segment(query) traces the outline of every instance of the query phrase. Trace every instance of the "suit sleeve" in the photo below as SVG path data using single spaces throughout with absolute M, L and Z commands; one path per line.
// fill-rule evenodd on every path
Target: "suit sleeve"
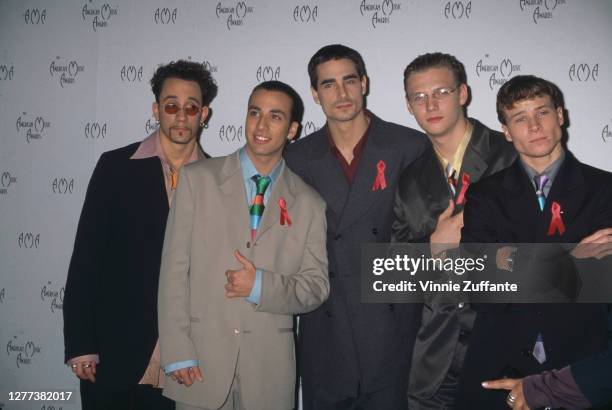
M 577 385 L 582 393 L 594 407 L 603 406 L 612 402 L 612 340 L 608 340 L 608 349 L 598 354 L 589 357 L 570 366 L 571 372 Z M 609 312 L 608 317 L 608 332 L 612 338 L 612 306 L 608 305 Z
M 162 366 L 173 363 L 196 359 L 196 351 L 190 336 L 190 307 L 189 278 L 192 228 L 194 217 L 194 199 L 191 185 L 189 179 L 189 169 L 184 166 L 179 175 L 179 181 L 167 222 L 161 263 L 158 302 L 159 337 Z
M 325 206 L 321 200 L 315 205 L 316 210 L 308 228 L 308 235 L 299 271 L 293 274 L 283 274 L 262 269 L 262 286 L 260 303 L 254 308 L 259 311 L 281 314 L 297 314 L 304 313 L 314 310 L 326 300 L 329 294 L 328 264 L 326 246 L 326 225 Z
M 112 189 L 113 179 L 111 173 L 113 167 L 107 154 L 103 154 L 96 165 L 89 183 L 76 234 L 74 248 L 68 271 L 63 308 L 64 324 L 65 362 L 72 358 L 89 354 L 97 354 L 98 350 L 95 325 L 96 284 L 103 265 L 110 234 L 111 219 Z

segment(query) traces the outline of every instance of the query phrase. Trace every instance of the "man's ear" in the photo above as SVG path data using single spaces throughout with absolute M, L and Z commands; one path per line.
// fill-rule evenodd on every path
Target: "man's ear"
M 311 85 L 311 92 L 314 102 L 320 105 L 320 102 L 317 90 L 313 87 Z
M 408 95 L 406 95 L 405 98 L 407 108 L 410 113 L 410 114 L 414 116 L 414 113 L 410 104 Z
M 463 107 L 467 102 L 469 95 L 468 88 L 466 84 L 461 84 L 459 87 L 459 91 L 460 105 Z
M 202 109 L 199 123 L 205 123 L 207 118 L 208 118 L 209 112 L 210 114 L 209 107 L 207 106 L 203 106 Z
M 558 107 L 557 106 L 556 111 L 558 117 L 559 125 L 562 126 L 564 125 L 564 112 L 563 107 Z
M 155 116 L 156 121 L 159 121 L 159 105 L 157 102 L 153 102 L 152 105 L 152 111 L 154 118 Z
M 361 79 L 362 94 L 364 97 L 367 92 L 368 83 L 368 79 L 366 75 L 363 75 Z
M 293 140 L 296 136 L 299 129 L 300 124 L 296 121 L 293 121 L 290 126 L 287 137 L 288 142 L 289 141 Z
M 508 130 L 507 126 L 502 124 L 502 132 L 504 133 L 505 137 L 508 142 L 513 142 L 511 135 Z

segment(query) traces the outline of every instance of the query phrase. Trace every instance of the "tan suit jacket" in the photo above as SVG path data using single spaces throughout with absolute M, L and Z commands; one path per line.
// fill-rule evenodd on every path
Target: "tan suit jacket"
M 193 406 L 216 409 L 226 400 L 237 367 L 239 374 L 242 400 L 249 410 L 286 410 L 294 407 L 295 365 L 293 315 L 314 310 L 328 297 L 329 289 L 326 237 L 325 204 L 318 194 L 283 164 L 279 177 L 272 189 L 255 241 L 251 241 L 248 209 L 238 152 L 229 156 L 201 161 L 183 167 L 167 224 L 160 275 L 158 306 L 161 357 L 163 366 L 185 360 L 198 359 L 203 375 L 204 382 L 185 387 L 167 378 L 164 394 L 173 399 Z M 243 298 L 225 298 L 226 270 L 241 268 L 233 253 L 236 248 L 263 272 L 260 305 L 251 304 Z M 292 226 L 280 224 L 279 198 L 285 198 Z

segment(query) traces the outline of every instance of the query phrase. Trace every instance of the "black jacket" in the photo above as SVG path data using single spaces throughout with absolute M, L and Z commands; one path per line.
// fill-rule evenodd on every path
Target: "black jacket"
M 162 244 L 169 207 L 161 164 L 157 157 L 145 159 L 130 159 L 140 143 L 136 143 L 105 153 L 100 157 L 90 181 L 77 230 L 74 249 L 69 268 L 64 301 L 64 324 L 65 360 L 85 354 L 97 353 L 100 358 L 96 376 L 96 384 L 108 388 L 119 388 L 137 384 L 147 367 L 158 337 L 157 316 L 157 294 Z
M 475 119 L 470 119 L 474 128 L 463 158 L 455 196 L 450 189 L 442 166 L 432 146 L 419 158 L 410 165 L 401 175 L 394 203 L 393 242 L 427 243 L 436 226 L 439 215 L 448 207 L 449 199 L 457 200 L 463 185 L 462 176 L 467 174 L 470 178 L 470 184 L 508 167 L 515 159 L 517 154 L 512 144 L 506 141 L 502 133 L 491 130 Z M 425 303 L 422 324 L 415 343 L 409 390 L 412 400 L 430 405 L 448 396 L 448 391 L 438 399 L 432 401 L 451 368 L 460 368 L 466 349 L 467 340 L 474 318 L 474 312 L 465 304 L 460 310 L 457 304 L 443 304 L 435 302 L 435 297 L 440 295 L 428 295 Z M 463 203 L 455 206 L 455 213 L 460 212 L 463 208 Z
M 456 408 L 473 408 L 477 405 L 486 408 L 503 408 L 507 393 L 482 389 L 480 382 L 502 377 L 510 369 L 517 376 L 524 376 L 567 365 L 605 349 L 607 345 L 607 306 L 602 304 L 490 304 L 474 306 L 477 313 L 464 365 Z M 479 182 L 470 189 L 464 215 L 462 242 L 513 243 L 575 243 L 600 229 L 612 226 L 612 189 L 612 174 L 580 163 L 568 152 L 546 199 L 544 211 L 540 211 L 534 188 L 518 159 L 509 168 Z M 560 204 L 566 231 L 562 234 L 547 235 L 552 217 L 551 206 L 553 201 Z M 542 334 L 547 360 L 540 365 L 531 354 L 538 334 Z

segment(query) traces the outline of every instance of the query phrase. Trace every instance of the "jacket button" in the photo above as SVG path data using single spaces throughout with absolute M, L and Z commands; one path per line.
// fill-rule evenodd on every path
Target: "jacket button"
M 373 228 L 372 230 L 372 234 L 375 235 L 379 234 L 378 233 L 378 229 L 377 228 Z
M 327 310 L 326 309 L 325 314 L 327 317 L 332 317 L 332 315 L 331 311 Z
M 333 271 L 329 271 L 328 274 L 329 277 L 332 278 L 334 277 L 334 273 Z
M 388 308 L 390 311 L 394 311 L 395 308 L 393 304 L 388 304 Z
M 343 237 L 342 236 L 341 234 L 337 234 L 334 238 L 334 240 L 338 241 L 339 240 Z

